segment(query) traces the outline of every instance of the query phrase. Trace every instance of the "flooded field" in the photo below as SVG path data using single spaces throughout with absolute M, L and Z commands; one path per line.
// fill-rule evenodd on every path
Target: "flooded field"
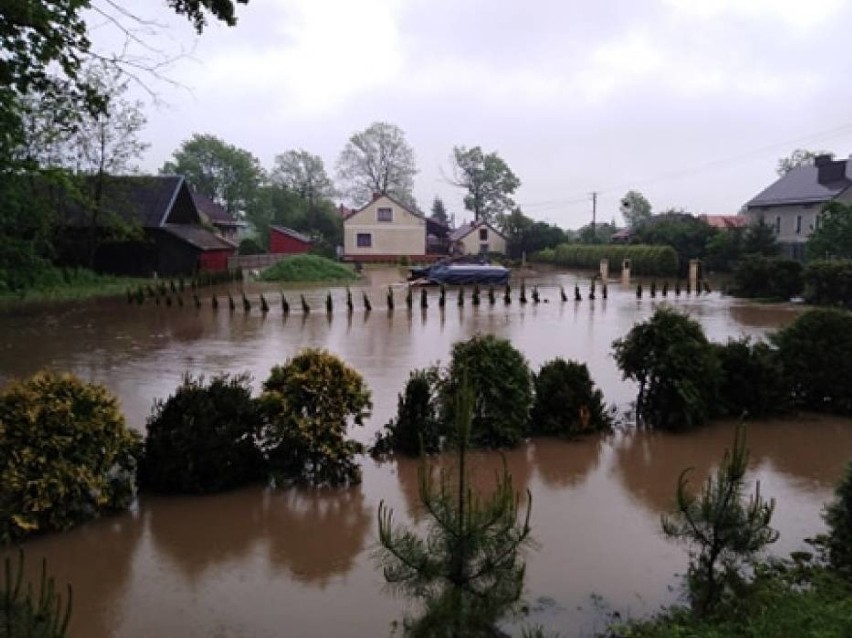
M 445 310 L 437 308 L 437 290 L 429 290 L 429 309 L 405 309 L 403 287 L 395 287 L 396 310 L 386 311 L 386 287 L 401 280 L 399 271 L 369 271 L 367 281 L 353 286 L 355 312 L 346 313 L 344 288 L 332 288 L 336 310 L 328 317 L 324 304 L 328 287 L 285 289 L 294 311 L 281 313 L 279 288 L 249 288 L 249 299 L 264 291 L 273 308 L 263 317 L 256 302 L 251 312 L 210 309 L 209 291 L 202 292 L 202 307 L 128 306 L 123 299 L 66 305 L 48 310 L 31 307 L 0 314 L 0 382 L 48 366 L 106 384 L 119 396 L 130 426 L 142 430 L 153 400 L 172 393 L 183 373 L 251 372 L 257 388 L 273 366 L 307 346 L 328 348 L 361 372 L 373 392 L 373 417 L 350 434 L 366 443 L 392 415 L 409 370 L 447 359 L 452 343 L 483 331 L 510 339 L 535 367 L 556 356 L 585 361 L 608 402 L 626 407 L 636 389 L 622 380 L 611 357 L 610 344 L 666 301 L 699 319 L 711 339 L 763 334 L 791 322 L 799 310 L 786 306 L 760 306 L 712 294 L 637 300 L 634 288 L 610 283 L 608 299 L 573 301 L 573 287 L 578 281 L 585 298 L 589 283 L 572 272 L 529 276 L 527 286 L 539 284 L 543 303 L 504 305 L 500 295 L 496 304 L 456 305 L 456 291 L 449 291 Z M 400 518 L 417 518 L 417 461 L 378 462 L 363 458 L 363 485 L 348 490 L 276 491 L 259 486 L 210 497 L 142 497 L 133 512 L 26 543 L 31 568 L 45 555 L 59 583 L 72 582 L 75 598 L 71 638 L 174 636 L 388 636 L 391 621 L 400 619 L 407 603 L 388 594 L 370 556 L 376 542 L 376 509 L 381 498 L 395 508 Z M 630 431 L 573 442 L 536 440 L 505 455 L 517 489 L 532 492 L 534 549 L 527 556 L 526 598 L 532 613 L 508 630 L 519 635 L 522 622 L 537 623 L 570 635 L 603 629 L 603 618 L 590 597 L 594 593 L 623 614 L 645 615 L 677 597 L 669 588 L 686 566 L 685 550 L 662 539 L 658 516 L 669 508 L 679 471 L 695 465 L 698 479 L 716 463 L 732 438 L 734 423 L 718 423 L 686 435 Z M 852 452 L 852 421 L 806 416 L 750 425 L 751 479 L 760 479 L 762 492 L 778 500 L 775 523 L 783 535 L 773 550 L 781 554 L 800 547 L 802 538 L 821 531 L 819 512 Z M 474 460 L 479 474 L 489 478 L 502 459 L 496 454 L 480 454 Z M 302 292 L 314 310 L 305 316 L 294 302 Z M 373 312 L 363 310 L 361 289 L 371 297 Z M 572 299 L 561 303 L 558 285 L 564 285 Z

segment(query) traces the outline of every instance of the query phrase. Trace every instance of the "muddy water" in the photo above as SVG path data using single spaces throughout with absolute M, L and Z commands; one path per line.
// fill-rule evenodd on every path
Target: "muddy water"
M 388 594 L 370 556 L 375 543 L 375 512 L 381 498 L 394 507 L 400 520 L 423 520 L 417 509 L 417 462 L 410 461 L 378 463 L 363 458 L 364 484 L 348 490 L 274 491 L 259 486 L 211 497 L 142 497 L 135 511 L 26 543 L 32 566 L 44 555 L 60 583 L 72 582 L 75 596 L 71 638 L 174 636 L 375 636 L 388 634 L 391 621 L 400 617 L 407 603 Z M 118 394 L 131 426 L 142 429 L 153 399 L 169 395 L 185 372 L 250 371 L 259 385 L 272 367 L 305 346 L 326 347 L 360 370 L 374 393 L 374 417 L 352 435 L 366 443 L 392 414 L 409 369 L 446 360 L 452 343 L 480 331 L 510 338 L 535 367 L 556 355 L 586 361 L 609 402 L 624 406 L 636 390 L 621 380 L 610 355 L 610 343 L 652 313 L 662 298 L 636 300 L 634 290 L 611 284 L 609 300 L 560 303 L 557 285 L 565 285 L 570 296 L 577 276 L 554 273 L 527 280 L 541 285 L 543 304 L 483 305 L 458 307 L 452 291 L 443 312 L 437 308 L 437 291 L 430 291 L 430 308 L 422 312 L 417 295 L 411 313 L 405 309 L 403 288 L 395 288 L 396 311 L 385 310 L 385 287 L 399 280 L 395 271 L 377 271 L 363 286 L 353 287 L 356 309 L 350 316 L 345 310 L 345 289 L 334 288 L 335 310 L 330 318 L 323 307 L 327 288 L 285 289 L 294 311 L 284 318 L 277 289 L 264 288 L 273 310 L 264 318 L 256 305 L 250 313 L 211 310 L 207 297 L 202 308 L 129 307 L 122 301 L 72 304 L 48 311 L 30 307 L 0 316 L 0 379 L 28 374 L 47 365 L 102 382 Z M 599 594 L 613 607 L 639 616 L 676 597 L 668 588 L 685 566 L 684 550 L 662 539 L 658 516 L 670 506 L 674 483 L 683 466 L 696 466 L 696 482 L 711 469 L 732 437 L 733 423 L 719 423 L 684 436 L 632 431 L 576 442 L 537 440 L 505 455 L 516 489 L 531 492 L 536 546 L 527 556 L 527 595 L 532 610 L 528 620 L 568 634 L 591 633 L 604 623 L 589 595 Z M 847 420 L 807 416 L 750 426 L 751 480 L 760 479 L 763 493 L 778 499 L 775 521 L 783 536 L 774 550 L 781 553 L 800 547 L 802 538 L 820 531 L 819 513 L 852 450 L 852 423 Z M 795 308 L 751 305 L 715 295 L 667 299 L 699 320 L 713 340 L 744 334 L 759 336 L 794 319 Z M 501 462 L 498 454 L 479 454 L 474 463 L 484 488 Z M 304 317 L 294 303 L 303 292 L 314 310 Z M 373 312 L 362 310 L 361 287 L 371 296 Z

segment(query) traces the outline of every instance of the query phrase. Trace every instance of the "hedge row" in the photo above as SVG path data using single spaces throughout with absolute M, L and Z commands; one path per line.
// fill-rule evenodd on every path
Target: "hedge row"
M 671 246 L 629 245 L 598 245 L 576 244 L 560 244 L 556 248 L 543 250 L 531 256 L 531 261 L 549 263 L 563 267 L 597 269 L 602 259 L 608 259 L 612 272 L 617 272 L 625 259 L 631 260 L 631 272 L 637 275 L 676 276 L 679 264 L 677 252 Z

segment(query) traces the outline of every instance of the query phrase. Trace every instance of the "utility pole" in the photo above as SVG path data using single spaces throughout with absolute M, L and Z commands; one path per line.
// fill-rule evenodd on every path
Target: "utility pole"
M 591 192 L 592 210 L 592 228 L 593 232 L 596 231 L 596 210 L 597 192 Z

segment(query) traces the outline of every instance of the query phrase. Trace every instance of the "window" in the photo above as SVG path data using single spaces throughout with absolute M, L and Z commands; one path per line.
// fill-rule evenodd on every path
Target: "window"
M 357 247 L 372 247 L 372 240 L 371 233 L 357 233 L 356 238 L 356 243 Z
M 796 234 L 800 234 L 801 233 L 802 223 L 802 215 L 797 215 L 796 219 L 795 230 Z
M 488 230 L 485 228 L 481 228 L 479 231 L 479 237 L 480 241 L 487 241 L 488 239 Z
M 377 208 L 377 222 L 393 222 L 393 208 Z
M 776 216 L 775 223 L 775 230 L 776 234 L 780 234 L 781 230 L 781 218 L 780 216 Z

